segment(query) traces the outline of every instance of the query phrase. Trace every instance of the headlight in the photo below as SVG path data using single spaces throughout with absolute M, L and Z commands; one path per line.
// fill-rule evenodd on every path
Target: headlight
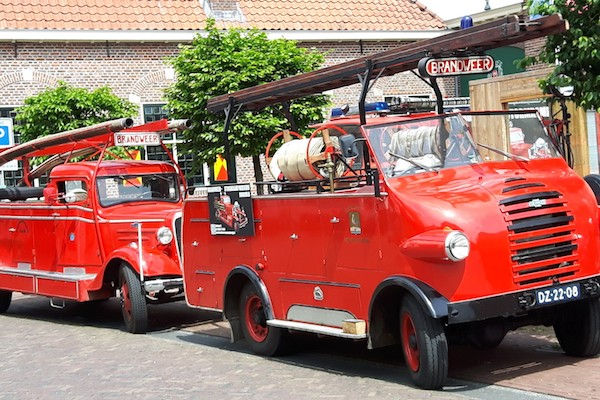
M 173 234 L 171 230 L 167 227 L 163 226 L 158 229 L 156 235 L 157 239 L 161 244 L 166 245 L 170 243 L 173 239 Z
M 456 231 L 452 231 L 446 236 L 445 243 L 445 249 L 446 255 L 450 260 L 455 261 L 460 261 L 465 259 L 469 255 L 470 249 L 470 245 L 468 239 L 462 232 Z

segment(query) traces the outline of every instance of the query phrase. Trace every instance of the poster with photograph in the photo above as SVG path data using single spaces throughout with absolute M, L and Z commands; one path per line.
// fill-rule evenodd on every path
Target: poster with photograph
M 213 186 L 208 188 L 208 193 L 210 228 L 212 235 L 253 236 L 255 232 L 252 203 L 252 199 L 249 185 L 239 185 Z

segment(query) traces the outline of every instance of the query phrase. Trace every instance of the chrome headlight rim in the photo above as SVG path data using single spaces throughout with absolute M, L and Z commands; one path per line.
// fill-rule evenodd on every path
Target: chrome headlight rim
M 159 228 L 158 229 L 156 233 L 156 237 L 159 243 L 163 245 L 167 245 L 171 243 L 173 239 L 173 233 L 169 227 L 163 226 Z
M 463 232 L 459 231 L 450 231 L 446 237 L 445 242 L 445 252 L 447 257 L 452 261 L 456 262 L 465 260 L 469 256 L 470 252 L 470 243 L 467 237 Z M 461 243 L 463 248 L 466 248 L 466 253 L 464 249 L 463 251 L 464 254 L 457 254 L 457 244 Z

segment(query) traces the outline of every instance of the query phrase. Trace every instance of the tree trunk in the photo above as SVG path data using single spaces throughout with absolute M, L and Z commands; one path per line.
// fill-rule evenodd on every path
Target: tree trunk
M 264 180 L 261 166 L 260 162 L 260 158 L 257 154 L 252 156 L 254 171 L 254 175 L 255 179 L 257 182 L 261 182 Z M 264 193 L 263 189 L 264 189 L 263 185 L 257 185 L 257 193 L 258 195 L 262 195 Z

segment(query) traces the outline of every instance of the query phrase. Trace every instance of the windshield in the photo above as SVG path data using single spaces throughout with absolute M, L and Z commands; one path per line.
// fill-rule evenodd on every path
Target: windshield
M 148 174 L 144 175 L 119 175 L 98 177 L 97 182 L 99 202 L 102 206 L 106 207 L 121 203 L 147 201 L 158 201 L 177 202 L 179 199 L 178 175 L 174 174 Z
M 560 156 L 551 142 L 536 111 L 508 111 L 506 112 L 466 113 L 437 116 L 425 119 L 405 121 L 365 128 L 368 138 L 384 174 L 388 177 L 396 177 L 470 164 L 511 159 L 526 162 L 531 159 L 548 158 Z

